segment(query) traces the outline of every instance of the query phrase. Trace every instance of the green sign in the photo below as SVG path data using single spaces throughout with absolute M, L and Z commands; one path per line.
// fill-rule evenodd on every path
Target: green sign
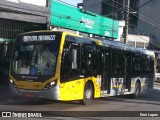
M 79 9 L 75 7 L 59 2 L 55 0 L 52 0 L 51 3 L 51 18 L 50 16 L 51 25 L 56 26 L 62 27 L 70 29 L 79 31 L 93 34 L 110 37 L 113 38 L 118 38 L 118 36 L 119 22 L 115 20 L 110 19 L 84 10 L 83 9 Z

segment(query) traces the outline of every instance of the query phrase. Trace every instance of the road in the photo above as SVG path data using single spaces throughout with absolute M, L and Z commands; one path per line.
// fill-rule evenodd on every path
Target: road
M 74 114 L 75 118 L 77 114 L 80 114 L 76 117 L 81 117 L 81 115 L 82 114 L 78 111 L 83 111 L 82 113 L 85 113 L 89 116 L 94 116 L 101 117 L 102 120 L 103 115 L 102 116 L 99 114 L 104 114 L 103 112 L 105 111 L 126 111 L 121 113 L 115 112 L 116 113 L 119 114 L 128 114 L 127 110 L 128 111 L 160 111 L 160 83 L 156 82 L 155 82 L 153 90 L 143 94 L 140 97 L 136 99 L 131 98 L 128 96 L 102 98 L 100 99 L 95 99 L 92 104 L 87 106 L 79 104 L 79 103 L 75 101 L 73 102 L 65 102 L 53 101 L 49 101 L 45 102 L 41 100 L 17 99 L 12 99 L 12 98 L 9 94 L 8 86 L 6 85 L 1 85 L 0 88 L 0 111 L 30 111 L 35 112 L 33 111 L 39 112 L 46 111 L 64 111 L 59 114 L 61 115 L 65 110 L 65 113 L 71 113 L 66 111 L 70 111 Z M 54 114 L 50 112 L 46 118 L 47 118 L 53 115 L 54 116 L 56 112 Z M 150 120 L 151 116 L 146 118 Z M 157 116 L 155 119 L 159 119 Z M 77 111 L 76 113 L 72 111 L 75 111 Z M 74 117 L 70 118 L 68 119 L 74 119 L 72 118 Z M 113 112 L 111 113 L 114 114 Z M 160 118 L 160 113 L 159 116 Z M 146 117 L 141 117 L 144 118 Z

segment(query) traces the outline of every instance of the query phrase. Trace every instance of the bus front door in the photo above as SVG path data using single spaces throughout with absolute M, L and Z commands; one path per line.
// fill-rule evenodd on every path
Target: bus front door
M 101 86 L 102 94 L 109 94 L 110 92 L 111 77 L 110 75 L 111 75 L 110 71 L 111 71 L 110 67 L 111 69 L 110 64 L 111 66 L 110 61 L 111 61 L 110 58 L 111 58 L 110 55 L 110 51 L 108 50 L 106 50 L 102 52 L 102 85 Z

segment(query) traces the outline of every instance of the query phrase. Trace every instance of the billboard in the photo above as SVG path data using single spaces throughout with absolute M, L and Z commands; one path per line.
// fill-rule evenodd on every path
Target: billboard
M 51 15 L 50 17 L 51 25 L 55 26 L 62 27 L 69 29 L 75 30 L 87 33 L 99 35 L 114 38 L 118 38 L 118 36 L 119 22 L 115 20 L 110 19 L 99 15 L 97 14 L 92 13 L 88 11 L 82 10 L 84 9 L 79 9 L 75 7 L 55 0 L 51 0 Z

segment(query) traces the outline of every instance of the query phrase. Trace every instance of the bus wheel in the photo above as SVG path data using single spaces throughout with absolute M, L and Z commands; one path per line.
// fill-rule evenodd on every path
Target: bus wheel
M 88 105 L 91 104 L 93 97 L 93 87 L 91 83 L 89 82 L 87 82 L 85 86 L 83 96 L 83 100 L 80 102 L 83 103 L 84 105 Z
M 136 82 L 135 89 L 135 93 L 134 91 L 133 97 L 135 98 L 139 97 L 141 91 L 141 87 L 140 82 Z

